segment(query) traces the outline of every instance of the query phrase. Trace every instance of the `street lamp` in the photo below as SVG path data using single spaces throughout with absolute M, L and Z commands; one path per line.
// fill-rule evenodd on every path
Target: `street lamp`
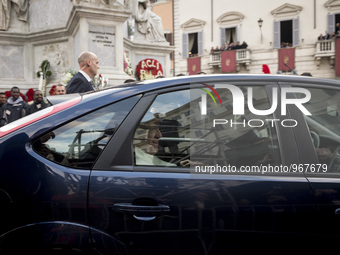
M 258 23 L 258 25 L 260 29 L 261 35 L 261 43 L 263 43 L 263 39 L 262 28 L 263 21 L 261 18 L 257 21 Z

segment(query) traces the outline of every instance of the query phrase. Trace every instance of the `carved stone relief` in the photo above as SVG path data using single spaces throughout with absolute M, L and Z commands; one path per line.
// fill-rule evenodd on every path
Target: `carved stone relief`
M 67 52 L 67 44 L 57 43 L 53 44 L 40 46 L 36 49 L 36 62 L 37 70 L 42 61 L 47 60 L 49 61 L 51 65 L 51 69 L 53 77 L 51 78 L 57 78 L 57 77 L 65 72 L 69 65 L 69 60 Z

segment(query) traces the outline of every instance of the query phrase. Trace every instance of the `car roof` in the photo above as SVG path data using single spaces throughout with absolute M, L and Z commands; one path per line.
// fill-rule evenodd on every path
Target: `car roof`
M 99 98 L 102 96 L 115 94 L 118 97 L 115 99 L 122 99 L 128 95 L 131 96 L 156 90 L 165 89 L 171 87 L 181 86 L 187 84 L 211 83 L 218 82 L 249 82 L 250 86 L 250 82 L 287 83 L 295 83 L 293 84 L 304 83 L 310 85 L 316 84 L 314 85 L 336 86 L 340 88 L 340 80 L 318 78 L 305 76 L 289 75 L 251 74 L 214 74 L 210 75 L 200 75 L 180 76 L 168 78 L 163 78 L 144 81 L 132 83 L 128 83 L 116 86 L 111 86 L 97 91 L 93 91 L 80 94 L 73 94 L 61 96 L 52 96 L 47 99 L 54 105 L 60 102 L 66 101 L 75 97 L 82 95 L 85 101 L 92 99 Z
M 59 103 L 73 99 L 80 96 L 81 95 L 76 93 L 74 94 L 69 94 L 59 95 L 47 96 L 46 98 L 51 105 L 55 105 Z
M 322 84 L 332 86 L 340 86 L 340 80 L 320 78 L 311 77 L 307 76 L 287 75 L 283 75 L 243 74 L 215 74 L 211 75 L 198 75 L 182 76 L 149 80 L 130 84 L 125 84 L 118 86 L 110 87 L 113 88 L 137 88 L 137 90 L 146 92 L 148 91 L 170 87 L 175 86 L 186 84 L 201 83 L 207 83 L 225 81 L 241 81 L 245 82 L 250 81 L 257 82 L 263 81 L 268 82 L 295 83 Z

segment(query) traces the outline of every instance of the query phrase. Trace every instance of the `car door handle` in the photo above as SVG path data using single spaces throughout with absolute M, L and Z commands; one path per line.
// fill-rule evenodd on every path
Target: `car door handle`
M 140 205 L 136 205 L 129 203 L 117 203 L 113 205 L 113 210 L 116 212 L 129 213 L 133 215 L 133 217 L 139 220 L 147 221 L 154 220 L 158 215 L 163 214 L 170 212 L 170 207 L 166 205 L 156 205 L 148 206 Z

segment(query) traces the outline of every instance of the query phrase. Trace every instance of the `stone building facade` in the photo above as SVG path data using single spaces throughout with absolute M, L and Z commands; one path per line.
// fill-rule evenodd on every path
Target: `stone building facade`
M 200 57 L 200 70 L 206 73 L 221 73 L 221 57 L 217 54 L 211 54 L 211 48 L 221 47 L 225 42 L 246 42 L 248 46 L 246 50 L 236 50 L 236 73 L 262 73 L 262 65 L 267 64 L 272 74 L 279 72 L 279 51 L 284 43 L 289 43 L 289 47 L 294 49 L 294 64 L 291 68 L 296 70 L 298 74 L 308 72 L 317 77 L 336 78 L 336 39 L 318 41 L 319 35 L 337 31 L 336 24 L 340 22 L 340 0 L 318 0 L 306 1 L 302 0 L 286 1 L 244 0 L 240 1 L 222 0 L 208 0 L 195 4 L 191 1 L 174 0 L 174 34 L 176 50 L 175 55 L 174 74 L 188 73 L 188 59 L 195 57 Z M 292 72 L 283 72 L 288 75 Z
M 162 64 L 165 76 L 170 76 L 171 63 L 170 58 L 170 52 L 174 49 L 164 38 L 155 38 L 148 33 L 150 23 L 154 27 L 158 21 L 159 29 L 153 33 L 162 34 L 160 18 L 151 10 L 145 1 L 133 0 L 54 0 L 52 5 L 51 1 L 41 0 L 7 0 L 8 6 L 0 4 L 1 17 L 0 18 L 0 91 L 5 91 L 16 85 L 24 92 L 30 88 L 37 89 L 40 81 L 37 76 L 41 63 L 45 60 L 49 61 L 52 74 L 47 80 L 47 91 L 51 86 L 60 82 L 67 71 L 71 69 L 79 70 L 77 58 L 82 51 L 92 51 L 98 56 L 100 69 L 98 73 L 109 80 L 109 85 L 121 84 L 130 77 L 124 70 L 124 52 L 128 53 L 134 69 L 140 60 L 151 57 Z M 134 12 L 137 5 L 145 7 L 144 20 L 136 21 L 133 26 L 144 26 L 145 34 L 141 33 L 131 26 L 133 33 L 128 33 L 129 20 L 134 19 Z

